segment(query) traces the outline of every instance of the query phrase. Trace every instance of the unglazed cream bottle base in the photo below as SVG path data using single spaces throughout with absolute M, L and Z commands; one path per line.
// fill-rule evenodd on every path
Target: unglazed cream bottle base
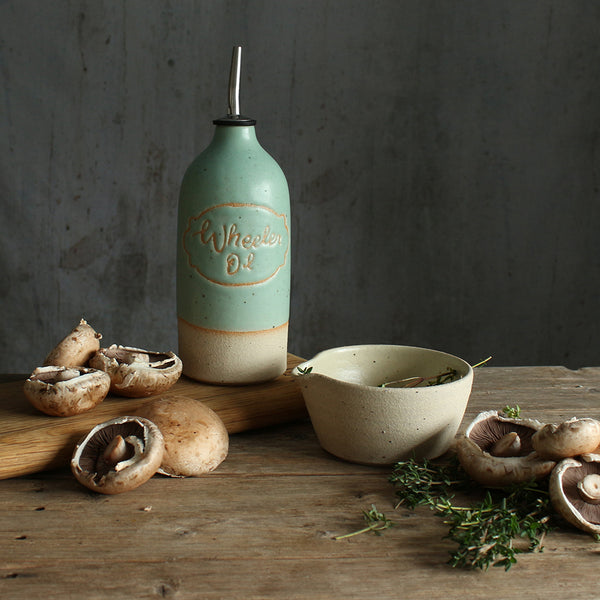
M 229 332 L 209 330 L 192 325 L 179 317 L 178 322 L 179 344 L 179 356 L 183 363 L 183 371 L 184 375 L 203 382 L 219 384 L 245 384 L 269 381 L 284 373 L 287 367 L 287 351 L 288 323 L 273 329 L 256 332 Z

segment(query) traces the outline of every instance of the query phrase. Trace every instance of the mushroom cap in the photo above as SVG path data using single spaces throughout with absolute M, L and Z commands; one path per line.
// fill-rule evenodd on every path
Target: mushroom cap
M 166 475 L 183 477 L 190 476 L 199 476 L 216 469 L 227 456 L 229 443 L 228 433 L 222 420 L 214 411 L 200 401 L 187 397 L 172 395 L 151 401 L 142 408 L 139 414 L 155 423 L 162 432 L 165 442 L 165 451 L 159 472 Z
M 559 424 L 547 424 L 534 434 L 532 441 L 533 446 L 540 456 L 556 460 L 563 458 L 573 457 L 587 453 L 591 453 L 600 446 L 600 421 L 590 418 L 579 418 L 575 417 Z
M 588 461 L 571 458 L 565 458 L 557 464 L 550 477 L 549 492 L 553 507 L 565 520 L 581 530 L 595 534 L 600 534 L 600 504 L 590 502 L 581 494 L 578 486 L 589 476 L 595 478 L 600 475 L 600 463 L 596 460 Z
M 25 396 L 35 408 L 49 415 L 64 417 L 75 415 L 90 410 L 100 403 L 107 396 L 110 386 L 110 379 L 107 374 L 99 370 L 83 367 L 77 368 L 53 366 L 37 367 L 25 382 L 23 388 Z
M 149 420 L 134 416 L 122 416 L 99 424 L 83 437 L 75 447 L 71 462 L 71 470 L 79 482 L 90 489 L 105 494 L 116 494 L 135 489 L 154 475 L 160 466 L 164 450 L 164 439 L 158 427 Z M 122 451 L 111 458 L 111 446 L 116 441 L 121 441 Z
M 497 488 L 542 478 L 548 475 L 555 465 L 555 461 L 543 460 L 533 449 L 531 442 L 532 435 L 544 425 L 540 422 L 532 419 L 516 419 L 503 416 L 496 411 L 486 411 L 478 415 L 469 426 L 464 434 L 457 438 L 456 449 L 460 464 L 471 478 L 486 487 Z M 515 451 L 502 452 L 498 455 L 494 453 L 504 440 L 510 440 L 509 448 Z M 514 443 L 514 437 L 518 438 L 519 444 Z
M 94 353 L 100 348 L 100 341 L 102 334 L 98 333 L 82 318 L 80 323 L 50 352 L 44 361 L 44 366 L 64 366 L 68 367 L 85 366 Z
M 129 397 L 145 397 L 163 393 L 175 384 L 181 375 L 182 369 L 182 361 L 172 352 L 153 352 L 137 348 L 113 344 L 107 348 L 99 349 L 92 357 L 89 362 L 90 366 L 107 372 L 111 380 L 111 392 L 117 395 Z

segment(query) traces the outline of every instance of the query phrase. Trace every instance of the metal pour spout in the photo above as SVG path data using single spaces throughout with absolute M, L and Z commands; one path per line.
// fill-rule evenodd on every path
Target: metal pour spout
M 222 126 L 254 126 L 257 121 L 241 114 L 239 98 L 241 73 L 241 46 L 234 46 L 233 50 L 229 82 L 229 89 L 228 112 L 227 116 L 214 120 L 213 123 Z
M 238 116 L 241 114 L 240 109 L 239 95 L 240 89 L 241 67 L 241 46 L 235 46 L 233 50 L 229 83 L 229 116 Z

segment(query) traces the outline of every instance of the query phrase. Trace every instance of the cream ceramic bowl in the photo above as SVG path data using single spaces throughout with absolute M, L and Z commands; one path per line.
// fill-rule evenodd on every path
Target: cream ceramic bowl
M 301 389 L 314 430 L 323 449 L 342 459 L 363 464 L 390 464 L 411 457 L 418 459 L 438 457 L 448 450 L 456 434 L 464 414 L 472 388 L 473 370 L 469 364 L 460 358 L 439 351 L 415 347 L 391 345 L 357 345 L 326 350 L 296 367 L 292 372 Z M 436 376 L 453 368 L 459 377 L 453 381 L 437 385 L 422 384 L 418 387 L 381 387 L 382 384 L 414 377 Z

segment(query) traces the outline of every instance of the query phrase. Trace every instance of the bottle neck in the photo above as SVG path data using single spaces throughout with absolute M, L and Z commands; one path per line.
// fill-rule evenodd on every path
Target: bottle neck
M 254 126 L 243 126 L 237 125 L 233 126 L 216 124 L 212 144 L 219 144 L 223 143 L 243 145 L 250 144 L 254 144 L 258 143 Z

